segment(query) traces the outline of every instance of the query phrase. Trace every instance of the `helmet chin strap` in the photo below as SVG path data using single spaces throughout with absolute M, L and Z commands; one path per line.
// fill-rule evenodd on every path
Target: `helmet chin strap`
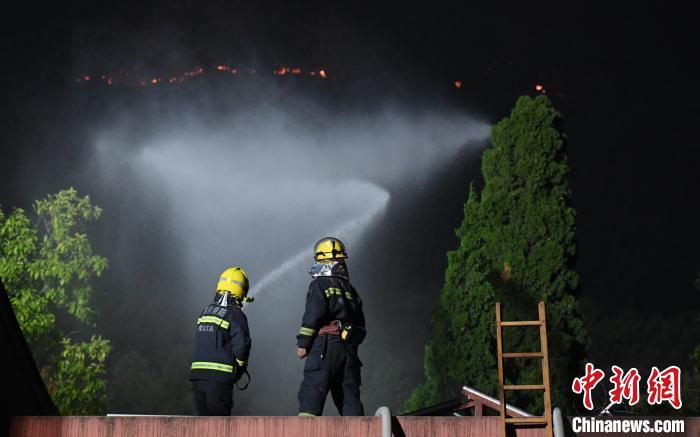
M 229 292 L 225 292 L 221 294 L 221 297 L 216 301 L 217 305 L 226 307 L 233 303 L 239 306 L 241 306 L 243 302 L 249 303 L 254 301 L 256 299 L 247 296 L 240 298 L 229 296 Z M 230 298 L 232 302 L 229 301 L 229 297 Z

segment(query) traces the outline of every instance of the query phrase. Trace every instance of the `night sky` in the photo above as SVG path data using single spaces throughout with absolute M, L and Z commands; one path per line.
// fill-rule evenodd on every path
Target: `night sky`
M 99 120 L 99 114 L 82 117 L 71 111 L 83 111 L 94 90 L 75 83 L 75 77 L 122 69 L 147 74 L 234 62 L 260 68 L 297 64 L 309 68 L 326 68 L 330 76 L 326 88 L 313 91 L 334 104 L 360 108 L 388 101 L 420 106 L 441 98 L 494 124 L 508 113 L 518 95 L 535 94 L 534 86 L 541 83 L 564 118 L 563 130 L 567 136 L 573 206 L 577 212 L 577 270 L 581 277 L 580 304 L 592 341 L 590 356 L 601 365 L 639 366 L 685 364 L 693 346 L 700 343 L 699 292 L 693 287 L 700 268 L 700 181 L 697 118 L 700 114 L 697 17 L 689 2 L 657 2 L 642 6 L 560 2 L 555 5 L 515 2 L 511 5 L 492 2 L 427 2 L 421 7 L 400 3 L 378 5 L 344 1 L 233 4 L 221 1 L 177 3 L 161 1 L 143 5 L 137 2 L 50 4 L 34 6 L 23 3 L 5 7 L 0 19 L 0 46 L 4 62 L 0 75 L 3 103 L 0 116 L 2 185 L 0 205 L 27 206 L 31 200 L 75 182 L 72 176 L 79 166 L 88 123 Z M 436 255 L 427 282 L 439 286 L 445 262 L 444 251 L 457 243 L 450 230 L 460 222 L 467 183 L 479 179 L 477 153 L 453 164 L 422 198 L 439 202 L 432 213 L 417 212 L 413 226 L 441 227 L 413 249 Z M 439 287 L 416 302 L 436 301 Z M 109 260 L 118 272 L 119 259 Z M 458 90 L 453 84 L 457 79 L 464 84 Z M 429 336 L 429 319 L 422 323 Z M 104 109 L 108 104 L 89 106 Z

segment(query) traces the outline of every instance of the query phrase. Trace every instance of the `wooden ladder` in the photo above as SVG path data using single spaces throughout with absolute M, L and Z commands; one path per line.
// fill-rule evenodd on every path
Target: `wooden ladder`
M 506 424 L 523 425 L 528 424 L 542 424 L 546 426 L 546 437 L 552 437 L 553 433 L 548 357 L 545 306 L 544 302 L 539 302 L 538 309 L 539 319 L 534 321 L 501 321 L 501 304 L 497 301 L 496 309 L 497 349 L 499 390 L 500 402 L 500 422 L 501 436 L 506 437 Z M 503 360 L 507 358 L 542 358 L 542 375 L 543 383 L 536 385 L 504 385 Z M 544 402 L 544 416 L 534 417 L 506 418 L 506 407 L 505 392 L 514 390 L 543 390 Z M 504 353 L 502 341 L 502 327 L 520 327 L 523 326 L 539 326 L 541 348 L 541 352 L 518 352 Z

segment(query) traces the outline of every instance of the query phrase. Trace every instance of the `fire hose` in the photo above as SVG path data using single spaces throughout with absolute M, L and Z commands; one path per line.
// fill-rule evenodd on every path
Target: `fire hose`
M 381 437 L 391 437 L 392 433 L 391 424 L 391 413 L 388 407 L 384 406 L 380 406 L 376 411 L 375 416 L 381 416 L 381 424 L 382 426 Z
M 248 377 L 248 381 L 247 382 L 243 387 L 239 386 L 239 384 L 240 378 L 239 378 L 235 381 L 235 385 L 238 390 L 243 391 L 247 389 L 251 381 L 251 377 L 248 371 L 246 370 L 245 370 L 242 375 L 246 375 Z

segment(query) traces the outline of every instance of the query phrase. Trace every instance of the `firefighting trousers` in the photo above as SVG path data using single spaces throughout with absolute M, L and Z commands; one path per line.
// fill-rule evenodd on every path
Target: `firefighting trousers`
M 192 386 L 197 414 L 200 416 L 230 416 L 233 404 L 233 384 L 202 380 L 193 380 Z
M 298 393 L 299 407 L 299 413 L 321 416 L 326 398 L 329 390 L 340 415 L 347 416 L 364 416 L 363 406 L 360 400 L 361 368 L 362 364 L 357 355 L 357 346 L 352 346 L 343 342 L 336 336 L 320 336 L 315 339 L 306 359 L 304 370 L 304 377 Z

